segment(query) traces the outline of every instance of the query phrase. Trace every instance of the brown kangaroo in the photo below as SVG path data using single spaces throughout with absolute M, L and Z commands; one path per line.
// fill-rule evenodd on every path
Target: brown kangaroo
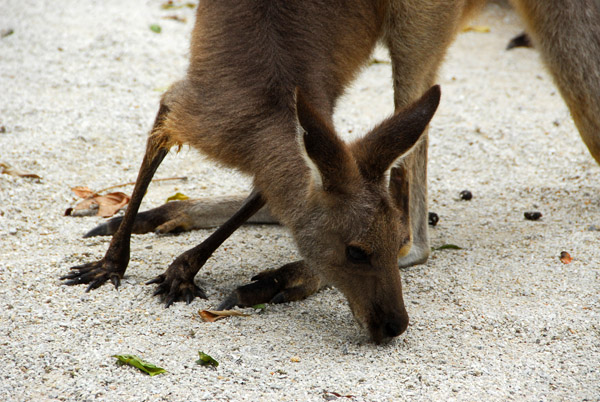
M 274 218 L 289 227 L 304 259 L 258 275 L 251 284 L 237 288 L 219 307 L 244 306 L 264 302 L 284 302 L 306 297 L 329 283 L 343 291 L 358 322 L 367 327 L 374 342 L 402 334 L 409 322 L 403 301 L 398 267 L 424 262 L 428 258 L 426 165 L 427 161 L 427 125 L 439 102 L 439 87 L 431 88 L 446 50 L 464 19 L 484 2 L 473 0 L 344 0 L 336 1 L 314 0 L 222 0 L 200 2 L 192 39 L 190 65 L 186 77 L 164 94 L 129 207 L 121 222 L 113 221 L 89 234 L 110 234 L 120 222 L 103 260 L 78 266 L 64 278 L 67 284 L 87 283 L 89 291 L 110 279 L 117 287 L 128 263 L 130 234 L 159 227 L 161 231 L 185 230 L 217 223 L 234 210 L 240 209 L 203 243 L 179 256 L 163 274 L 148 283 L 158 283 L 156 294 L 164 295 L 166 303 L 206 296 L 194 283 L 194 276 L 210 255 L 232 232 L 266 204 L 268 208 L 259 220 L 271 222 Z M 514 4 L 528 22 L 528 30 L 543 55 L 592 155 L 600 162 L 600 6 L 597 0 L 547 2 L 543 0 L 514 0 Z M 156 169 L 172 145 L 190 144 L 217 161 L 254 176 L 254 192 L 242 203 L 235 199 L 219 205 L 221 219 L 205 222 L 212 210 L 201 201 L 169 204 L 135 219 L 143 195 Z M 392 59 L 396 114 L 351 145 L 341 141 L 332 128 L 332 113 L 338 97 L 368 59 L 377 41 L 387 45 Z

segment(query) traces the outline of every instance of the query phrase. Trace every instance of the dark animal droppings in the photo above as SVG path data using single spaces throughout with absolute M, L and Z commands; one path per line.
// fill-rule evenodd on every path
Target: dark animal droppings
M 429 212 L 429 219 L 428 221 L 429 225 L 433 227 L 436 226 L 439 221 L 439 216 L 434 212 Z
M 469 190 L 464 190 L 459 193 L 461 199 L 464 200 L 468 201 L 472 199 L 473 195 L 472 194 Z
M 529 212 L 525 212 L 524 215 L 525 219 L 533 221 L 535 221 L 541 218 L 542 217 L 542 213 L 537 211 L 527 211 Z

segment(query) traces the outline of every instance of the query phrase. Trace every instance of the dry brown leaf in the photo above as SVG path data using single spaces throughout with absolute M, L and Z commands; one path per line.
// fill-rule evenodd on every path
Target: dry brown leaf
M 325 395 L 330 394 L 336 397 L 337 398 L 346 398 L 350 399 L 354 398 L 354 395 L 343 395 L 339 393 L 332 391 L 328 391 L 324 390 L 324 393 Z
M 199 313 L 203 321 L 208 322 L 213 322 L 231 316 L 241 316 L 246 317 L 250 315 L 246 314 L 233 310 L 200 310 Z
M 183 17 L 181 17 L 177 15 L 171 15 L 170 16 L 166 16 L 162 17 L 164 19 L 168 19 L 183 23 L 187 22 L 187 19 Z
M 560 255 L 560 261 L 565 264 L 568 264 L 572 262 L 573 260 L 573 259 L 568 252 L 564 251 L 562 251 Z
M 78 187 L 73 187 L 72 190 L 78 197 L 83 198 L 87 198 L 92 197 L 97 194 L 86 186 L 76 186 Z
M 87 190 L 92 194 L 74 206 L 73 208 L 66 211 L 66 215 L 81 216 L 98 215 L 104 217 L 111 217 L 122 208 L 129 203 L 130 198 L 127 194 L 120 192 L 115 192 L 104 195 L 99 195 L 90 190 L 84 187 L 78 187 L 73 189 L 74 192 L 82 197 L 85 195 Z
M 112 216 L 122 208 L 130 202 L 130 198 L 127 194 L 120 192 L 113 192 L 115 193 L 110 193 L 103 196 L 98 196 L 93 198 L 98 202 L 99 206 L 98 215 L 104 217 L 108 217 Z
M 21 177 L 28 178 L 41 179 L 41 177 L 35 174 L 27 172 L 22 171 L 14 167 L 7 163 L 4 163 L 0 162 L 0 173 Z

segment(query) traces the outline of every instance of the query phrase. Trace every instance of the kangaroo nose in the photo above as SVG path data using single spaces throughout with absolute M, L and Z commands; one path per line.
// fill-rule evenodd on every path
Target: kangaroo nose
M 408 317 L 402 317 L 394 319 L 387 321 L 384 326 L 384 332 L 387 337 L 395 337 L 403 333 L 407 329 L 408 325 Z

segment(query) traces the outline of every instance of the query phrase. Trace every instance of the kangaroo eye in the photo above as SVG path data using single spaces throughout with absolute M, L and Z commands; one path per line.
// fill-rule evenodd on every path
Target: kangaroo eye
M 346 251 L 347 257 L 351 262 L 358 263 L 368 263 L 369 261 L 369 255 L 362 249 L 358 247 L 354 246 L 347 246 Z

